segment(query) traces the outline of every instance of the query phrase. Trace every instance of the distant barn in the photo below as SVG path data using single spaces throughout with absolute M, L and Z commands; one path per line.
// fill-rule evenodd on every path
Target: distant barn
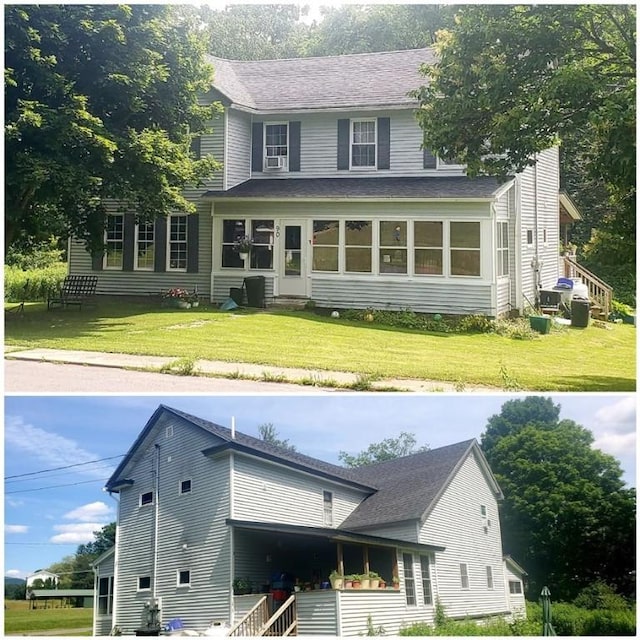
M 94 589 L 36 589 L 28 591 L 27 596 L 31 603 L 31 608 L 60 608 L 64 607 L 79 608 L 93 608 Z

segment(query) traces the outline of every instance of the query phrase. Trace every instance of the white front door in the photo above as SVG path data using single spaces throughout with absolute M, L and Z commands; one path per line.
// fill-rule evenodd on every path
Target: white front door
M 280 225 L 279 288 L 279 295 L 286 296 L 307 296 L 307 280 L 306 275 L 307 253 L 306 223 L 302 221 L 291 221 L 283 220 Z

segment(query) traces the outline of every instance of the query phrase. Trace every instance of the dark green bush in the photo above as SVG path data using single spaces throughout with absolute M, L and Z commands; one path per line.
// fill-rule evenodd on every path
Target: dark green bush
M 30 246 L 28 250 L 24 248 L 17 248 L 14 246 L 8 248 L 5 257 L 5 264 L 11 266 L 15 266 L 25 271 L 33 269 L 42 269 L 48 267 L 55 266 L 63 261 L 64 251 L 58 247 L 59 242 L 55 237 L 49 240 Z
M 574 599 L 573 604 L 580 608 L 594 610 L 598 609 L 617 610 L 625 610 L 628 606 L 627 602 L 624 597 L 618 594 L 614 588 L 603 582 L 598 581 L 582 589 L 576 598 Z
M 636 634 L 636 622 L 635 613 L 631 608 L 621 609 L 583 609 L 569 603 L 557 603 L 552 605 L 552 625 L 558 635 L 589 636 L 606 636 L 610 635 L 625 636 L 631 636 Z
M 7 302 L 35 301 L 46 300 L 49 293 L 59 289 L 67 273 L 67 264 L 59 263 L 54 265 L 39 269 L 33 269 L 25 271 L 15 266 L 5 266 L 4 279 L 4 297 Z

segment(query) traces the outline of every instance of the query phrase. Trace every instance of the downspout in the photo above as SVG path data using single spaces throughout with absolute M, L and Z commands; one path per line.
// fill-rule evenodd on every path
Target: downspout
M 160 445 L 156 443 L 155 445 L 155 468 L 154 491 L 155 504 L 154 513 L 154 529 L 153 552 L 153 584 L 152 597 L 157 599 L 158 565 L 158 544 L 159 522 L 159 485 L 160 457 Z
M 120 500 L 115 497 L 110 490 L 107 495 L 117 503 L 116 514 L 116 532 L 114 558 L 114 574 L 112 600 L 112 628 L 116 626 L 117 619 L 116 615 L 117 609 L 118 576 L 119 564 L 119 547 L 118 542 L 120 514 Z M 97 607 L 97 601 L 93 603 Z M 95 620 L 95 614 L 94 616 L 94 622 Z
M 235 577 L 235 546 L 234 542 L 235 534 L 235 527 L 230 526 L 230 563 L 229 586 L 230 601 L 229 612 L 229 625 L 233 626 L 235 618 L 235 604 L 234 599 L 233 584 Z M 229 457 L 229 518 L 233 520 L 234 518 L 234 454 L 231 450 Z M 231 437 L 235 440 L 235 417 L 231 417 Z
M 492 261 L 491 296 L 492 314 L 494 318 L 498 318 L 498 285 L 497 262 L 497 214 L 495 205 L 495 201 L 490 204 L 490 219 L 492 223 L 492 232 L 491 232 L 493 251 L 492 252 Z
M 216 242 L 215 233 L 215 221 L 214 217 L 215 209 L 215 203 L 212 201 L 210 205 L 210 213 L 211 235 L 211 243 L 210 252 L 211 260 L 210 283 L 210 302 L 214 302 L 214 282 L 215 260 L 215 246 Z
M 539 229 L 538 220 L 538 155 L 537 152 L 534 156 L 535 163 L 534 166 L 534 248 L 534 260 L 533 258 L 534 269 L 535 306 L 539 307 L 541 282 L 540 270 L 541 264 L 539 258 L 539 237 L 538 233 Z

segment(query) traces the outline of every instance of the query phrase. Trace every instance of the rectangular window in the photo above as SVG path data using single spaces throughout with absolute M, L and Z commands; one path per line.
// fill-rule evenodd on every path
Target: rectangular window
M 103 615 L 111 615 L 113 612 L 113 594 L 114 576 L 109 577 L 103 577 L 99 578 L 98 587 L 98 614 Z
M 144 506 L 153 504 L 153 492 L 147 492 L 140 495 L 140 506 Z
M 328 526 L 333 526 L 333 496 L 332 492 L 328 491 L 323 491 L 323 502 L 324 524 Z
M 250 269 L 273 269 L 273 252 L 274 220 L 251 220 L 251 236 L 253 243 L 250 254 Z
M 245 268 L 244 260 L 240 258 L 239 254 L 234 248 L 234 243 L 241 238 L 247 235 L 245 220 L 235 219 L 223 220 L 222 224 L 223 228 L 222 233 L 222 268 Z
M 416 605 L 415 582 L 413 568 L 413 555 L 408 553 L 403 553 L 404 581 L 405 581 L 406 601 L 407 605 Z
M 372 221 L 347 221 L 345 224 L 345 271 L 357 273 L 371 273 L 372 269 Z
M 192 489 L 192 483 L 190 479 L 186 480 L 184 480 L 180 482 L 180 494 L 183 494 L 190 493 Z
M 351 168 L 372 167 L 376 168 L 376 119 L 366 120 L 351 121 Z
M 170 438 L 173 437 L 174 433 L 174 430 L 173 425 L 170 425 L 166 427 L 165 436 L 166 438 Z
M 424 604 L 430 605 L 433 603 L 432 594 L 431 580 L 430 575 L 430 565 L 429 557 L 424 555 L 420 556 L 422 580 Z
M 136 230 L 136 249 L 135 254 L 136 258 L 135 269 L 153 271 L 155 263 L 154 238 L 154 223 L 142 223 L 137 225 Z
M 396 222 L 386 221 L 380 221 L 379 226 L 379 273 L 387 273 L 407 274 L 407 222 L 403 221 Z
M 339 222 L 336 220 L 327 221 L 323 220 L 313 220 L 313 271 L 337 272 L 339 268 L 339 260 L 338 262 L 340 235 L 339 230 Z
M 490 566 L 486 566 L 486 568 L 487 588 L 491 590 L 493 589 L 493 580 L 492 567 Z
M 138 591 L 149 590 L 151 589 L 151 580 L 150 576 L 146 576 L 142 577 L 138 577 Z
M 415 222 L 414 224 L 414 242 L 415 264 L 414 270 L 416 274 L 443 275 L 443 222 Z
M 276 169 L 286 167 L 286 159 L 288 155 L 288 123 L 280 123 L 278 124 L 265 124 L 264 141 L 265 139 L 265 169 Z
M 186 271 L 187 265 L 187 215 L 173 215 L 169 217 L 168 246 L 168 270 Z
M 509 583 L 509 592 L 512 594 L 522 594 L 522 584 L 520 581 L 510 580 Z
M 480 508 L 481 516 L 486 518 L 487 516 L 487 509 L 485 505 L 480 505 Z
M 105 242 L 104 269 L 123 269 L 124 229 L 124 215 L 121 214 L 107 215 L 107 226 L 105 234 Z
M 497 273 L 498 277 L 509 275 L 509 262 L 508 233 L 508 222 L 497 222 Z
M 467 565 L 466 563 L 460 563 L 460 568 L 461 588 L 467 590 L 465 589 L 469 589 L 469 579 Z
M 456 276 L 480 276 L 480 222 L 450 222 L 450 243 L 451 275 Z
M 526 244 L 529 245 L 533 245 L 533 231 L 529 229 L 527 230 L 526 231 Z
M 177 573 L 177 586 L 190 586 L 190 570 L 179 570 Z

